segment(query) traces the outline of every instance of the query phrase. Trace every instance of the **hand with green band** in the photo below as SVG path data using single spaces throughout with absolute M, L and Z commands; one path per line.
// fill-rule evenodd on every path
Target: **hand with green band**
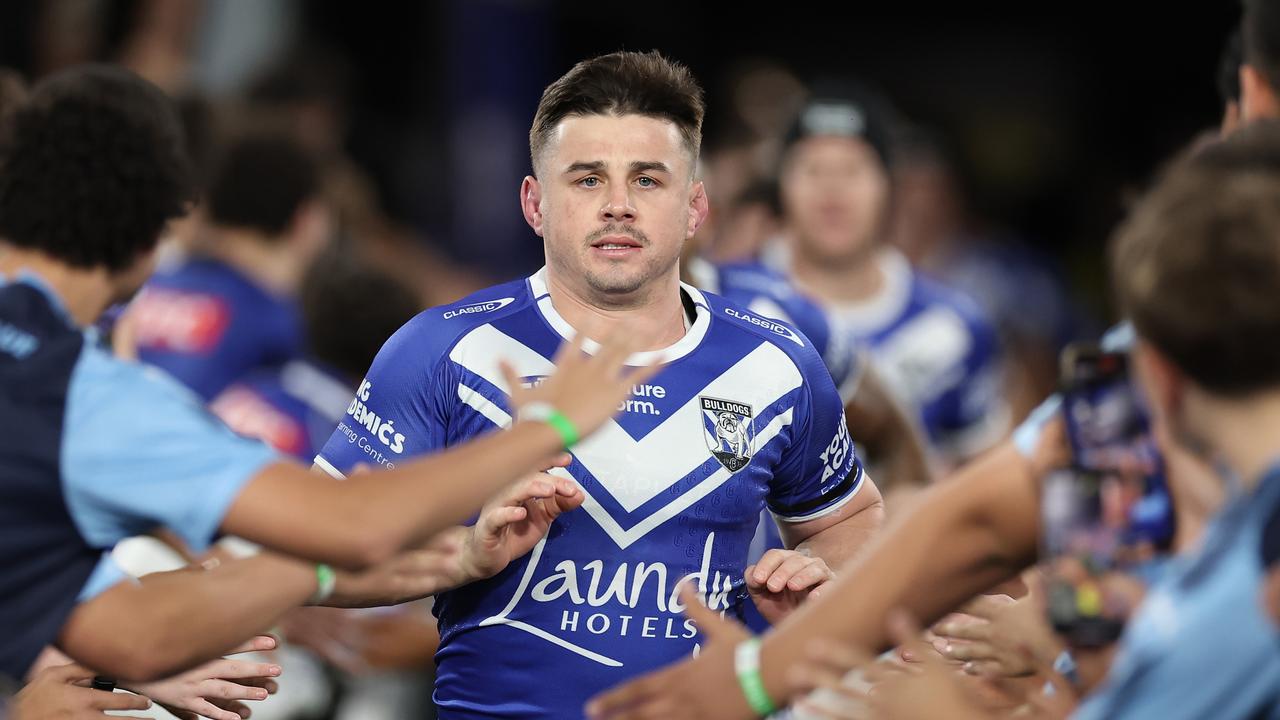
M 760 671 L 760 638 L 753 637 L 739 643 L 735 650 L 735 672 L 744 696 L 754 712 L 763 717 L 775 713 L 778 709 L 766 691 Z
M 589 435 L 617 413 L 619 405 L 625 400 L 634 385 L 642 383 L 657 370 L 657 366 L 629 367 L 623 363 L 637 346 L 635 341 L 620 337 L 606 340 L 595 355 L 585 354 L 580 337 L 563 345 L 553 361 L 556 371 L 530 385 L 506 362 L 500 364 L 510 396 L 510 407 L 516 410 L 516 418 L 544 422 L 560 436 L 566 449 Z

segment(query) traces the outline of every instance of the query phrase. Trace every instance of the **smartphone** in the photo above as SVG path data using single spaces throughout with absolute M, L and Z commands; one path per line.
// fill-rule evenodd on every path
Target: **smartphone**
M 1062 354 L 1060 386 L 1063 418 L 1071 452 L 1071 466 L 1046 478 L 1041 497 L 1049 616 L 1054 627 L 1072 646 L 1097 647 L 1115 642 L 1144 591 L 1143 572 L 1167 554 L 1176 527 L 1162 459 L 1153 439 L 1146 409 L 1129 375 L 1127 354 L 1105 351 L 1095 343 L 1070 344 Z

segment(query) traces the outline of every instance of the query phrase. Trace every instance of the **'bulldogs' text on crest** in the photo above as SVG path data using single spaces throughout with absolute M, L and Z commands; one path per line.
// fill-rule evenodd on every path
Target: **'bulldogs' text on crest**
M 751 406 L 743 403 L 703 396 L 699 396 L 703 413 L 703 430 L 708 447 L 719 462 L 731 472 L 736 472 L 748 464 L 753 454 L 754 440 L 753 412 Z

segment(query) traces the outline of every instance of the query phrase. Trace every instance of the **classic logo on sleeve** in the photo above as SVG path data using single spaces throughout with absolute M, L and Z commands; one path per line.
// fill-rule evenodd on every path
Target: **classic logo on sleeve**
M 739 311 L 731 307 L 727 307 L 724 312 L 730 316 L 774 333 L 783 337 L 803 347 L 804 343 L 801 339 L 793 330 L 783 323 Z
M 448 310 L 443 313 L 443 319 L 450 319 L 471 314 L 492 312 L 500 309 L 514 302 L 514 297 L 508 297 L 495 300 L 471 304 Z
M 752 456 L 755 436 L 752 407 L 747 404 L 704 396 L 699 396 L 703 413 L 704 437 L 714 457 L 730 472 L 736 472 L 748 464 Z

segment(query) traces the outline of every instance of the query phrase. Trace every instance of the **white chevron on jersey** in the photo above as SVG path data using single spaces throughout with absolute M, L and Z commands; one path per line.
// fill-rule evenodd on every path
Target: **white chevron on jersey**
M 699 396 L 732 397 L 761 411 L 802 384 L 800 372 L 786 354 L 770 343 L 762 343 L 701 390 L 639 441 L 612 420 L 575 448 L 574 456 L 597 482 L 630 514 L 706 463 L 711 457 L 701 433 L 702 412 Z M 450 354 L 452 360 L 504 392 L 508 391 L 497 362 L 505 358 L 521 377 L 548 375 L 553 369 L 550 361 L 516 340 L 486 324 L 461 339 Z M 591 497 L 583 506 L 622 548 L 715 489 L 733 474 L 720 467 L 691 490 L 627 530 Z M 511 417 L 475 389 L 459 383 L 458 398 L 500 427 L 509 426 Z M 788 408 L 756 433 L 756 445 L 761 448 L 791 422 L 792 411 Z

